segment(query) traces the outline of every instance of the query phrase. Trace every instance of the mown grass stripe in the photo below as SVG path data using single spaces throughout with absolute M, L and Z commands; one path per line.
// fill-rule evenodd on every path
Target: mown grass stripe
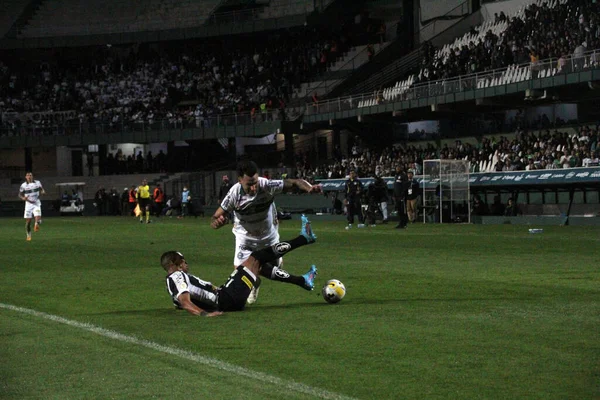
M 354 398 L 333 392 L 309 386 L 305 384 L 283 379 L 270 375 L 238 366 L 216 359 L 204 356 L 188 351 L 169 346 L 162 345 L 157 343 L 127 335 L 90 324 L 67 319 L 62 317 L 30 309 L 3 303 L 0 303 L 0 308 L 29 315 L 87 331 L 104 337 L 122 342 L 144 347 L 163 353 L 174 356 L 224 371 L 277 386 L 283 389 L 300 393 L 324 399 L 343 400 L 355 400 Z

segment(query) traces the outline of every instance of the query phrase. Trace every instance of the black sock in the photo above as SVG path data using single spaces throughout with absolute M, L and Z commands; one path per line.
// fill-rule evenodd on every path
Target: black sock
M 295 284 L 304 287 L 305 281 L 302 276 L 297 276 L 289 274 L 288 272 L 280 268 L 269 263 L 267 263 L 262 265 L 260 272 L 260 275 L 272 280 L 277 281 Z
M 255 251 L 250 255 L 263 264 L 267 262 L 274 261 L 279 258 L 293 250 L 304 245 L 308 244 L 308 240 L 304 236 L 300 235 L 294 239 L 290 241 L 277 243 L 272 246 Z

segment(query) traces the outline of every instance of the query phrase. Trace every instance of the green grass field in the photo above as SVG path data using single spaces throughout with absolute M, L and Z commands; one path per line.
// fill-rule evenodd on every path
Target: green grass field
M 317 286 L 334 277 L 347 286 L 347 297 L 338 305 L 326 305 L 318 292 L 264 280 L 258 302 L 245 311 L 216 318 L 200 318 L 173 309 L 164 284 L 165 274 L 158 263 L 161 252 L 173 249 L 184 252 L 194 274 L 221 285 L 232 269 L 234 238 L 229 228 L 211 230 L 208 219 L 161 219 L 157 223 L 140 225 L 134 218 L 47 218 L 32 242 L 26 242 L 23 219 L 1 219 L 0 240 L 0 399 L 144 399 L 148 398 L 273 399 L 349 398 L 369 399 L 600 399 L 600 230 L 592 227 L 544 227 L 544 234 L 530 235 L 524 226 L 415 225 L 401 232 L 388 225 L 345 232 L 343 222 L 313 222 L 318 242 L 286 255 L 285 269 L 302 275 L 313 262 L 319 269 Z M 290 239 L 299 231 L 299 220 L 282 223 L 281 238 Z

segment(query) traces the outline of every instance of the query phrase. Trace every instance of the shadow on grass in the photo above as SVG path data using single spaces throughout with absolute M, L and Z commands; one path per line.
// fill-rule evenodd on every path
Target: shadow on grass
M 113 311 L 99 312 L 91 314 L 80 314 L 80 316 L 93 315 L 99 316 L 104 315 L 118 315 L 141 316 L 166 316 L 177 315 L 181 313 L 187 314 L 185 311 L 167 307 L 167 308 L 148 309 L 142 310 L 117 310 Z

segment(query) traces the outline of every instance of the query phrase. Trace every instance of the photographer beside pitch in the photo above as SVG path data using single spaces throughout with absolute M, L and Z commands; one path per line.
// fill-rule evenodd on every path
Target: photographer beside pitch
M 308 193 L 321 193 L 321 185 L 313 185 L 302 179 L 294 179 L 272 180 L 258 176 L 258 167 L 254 162 L 245 160 L 237 165 L 238 182 L 232 186 L 211 219 L 211 228 L 219 229 L 228 223 L 227 215 L 233 213 L 234 223 L 232 231 L 236 239 L 234 258 L 234 267 L 236 268 L 243 264 L 250 256 L 252 251 L 267 246 L 272 246 L 279 242 L 280 238 L 278 228 L 277 211 L 274 203 L 275 195 L 296 189 Z M 258 293 L 257 287 L 248 298 L 248 304 L 255 303 Z M 275 280 L 276 276 L 265 276 L 269 279 Z M 276 265 L 281 266 L 281 258 Z
M 210 283 L 190 274 L 188 265 L 182 253 L 175 251 L 169 251 L 162 254 L 160 263 L 167 273 L 166 284 L 169 293 L 175 306 L 194 315 L 211 317 L 218 316 L 227 311 L 240 311 L 244 309 L 252 289 L 260 285 L 259 275 L 269 277 L 274 275 L 276 280 L 297 285 L 309 291 L 314 290 L 314 281 L 317 271 L 314 265 L 303 276 L 294 276 L 270 263 L 280 258 L 285 254 L 299 247 L 316 242 L 316 238 L 307 218 L 302 216 L 302 229 L 300 235 L 290 241 L 282 242 L 255 251 L 235 269 L 225 284 L 217 288 Z

